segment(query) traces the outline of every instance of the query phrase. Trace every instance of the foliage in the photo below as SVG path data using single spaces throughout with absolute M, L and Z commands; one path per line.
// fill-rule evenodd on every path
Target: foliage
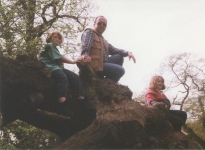
M 198 120 L 196 121 L 192 121 L 187 123 L 187 127 L 188 126 L 193 129 L 193 130 L 199 137 L 205 141 L 205 133 L 204 135 L 205 131 L 205 128 L 203 126 L 202 120 Z
M 94 4 L 93 4 L 92 0 L 31 0 L 0 0 L 0 30 L 1 28 L 0 37 L 0 56 L 14 58 L 18 55 L 24 54 L 29 56 L 35 58 L 38 53 L 42 48 L 44 44 L 44 40 L 46 33 L 50 30 L 58 30 L 63 33 L 64 37 L 64 43 L 62 46 L 66 53 L 74 52 L 78 50 L 79 45 L 77 39 L 79 33 L 83 31 L 93 18 L 90 14 L 92 14 L 92 11 L 96 9 Z M 27 149 L 28 147 L 32 149 L 43 148 L 49 148 L 58 143 L 60 140 L 57 136 L 47 131 L 38 129 L 23 122 L 18 120 L 5 127 L 0 133 L 0 138 L 1 148 L 6 149 L 11 149 L 15 148 L 22 149 Z
M 167 85 L 167 90 L 176 92 L 176 94 L 173 101 L 173 104 L 180 105 L 180 110 L 184 110 L 187 112 L 188 116 L 188 121 L 191 121 L 191 127 L 193 131 L 193 134 L 195 134 L 201 138 L 200 141 L 204 141 L 204 136 L 201 136 L 201 133 L 204 133 L 205 125 L 205 71 L 204 73 L 205 67 L 205 59 L 200 56 L 188 53 L 183 53 L 179 54 L 176 54 L 169 56 L 166 60 L 160 67 L 162 73 L 168 86 Z
M 184 106 L 184 110 L 189 113 L 189 118 L 191 121 L 202 120 L 203 116 L 203 110 L 200 109 L 200 103 L 197 102 L 197 99 L 191 98 L 192 99 L 188 98 L 186 101 L 185 105 Z
M 87 26 L 89 22 L 92 18 L 90 15 L 95 8 L 93 3 L 89 0 L 31 0 L 33 1 L 25 0 L 0 0 L 0 26 L 1 30 L 0 35 L 0 49 L 1 47 L 0 55 L 8 56 L 14 58 L 18 54 L 25 54 L 35 58 L 37 53 L 42 49 L 43 42 L 42 39 L 47 31 L 56 29 L 60 31 L 64 34 L 65 38 L 64 49 L 68 51 L 75 51 L 77 48 L 77 37 L 80 32 Z
M 145 103 L 145 95 L 146 91 L 142 91 L 138 96 L 133 99 L 135 101 L 139 103 L 140 104 L 144 105 Z
M 198 101 L 199 96 L 203 100 L 205 95 L 204 91 L 205 79 L 204 81 L 205 75 L 205 71 L 204 73 L 205 65 L 205 59 L 193 54 L 187 53 L 184 53 L 180 54 L 176 54 L 169 56 L 166 60 L 161 66 L 161 72 L 163 72 L 166 82 L 168 85 L 168 90 L 174 89 L 178 91 L 175 98 L 174 99 L 173 103 L 176 104 L 180 104 L 182 109 L 186 100 L 189 98 L 193 100 L 195 99 Z
M 62 141 L 61 140 L 58 136 L 45 130 L 42 130 L 34 127 L 26 123 L 19 120 L 17 120 L 5 127 L 0 131 L 0 135 L 1 149 L 27 149 L 28 147 L 32 149 L 43 149 L 50 148 Z

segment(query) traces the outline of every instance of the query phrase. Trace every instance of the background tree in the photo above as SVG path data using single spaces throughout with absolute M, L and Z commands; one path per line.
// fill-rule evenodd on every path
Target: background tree
M 43 37 L 45 32 L 51 29 L 58 29 L 66 36 L 65 43 L 68 47 L 63 48 L 67 50 L 75 50 L 77 34 L 84 29 L 92 17 L 89 14 L 94 5 L 87 0 L 46 0 L 42 1 L 36 0 L 0 0 L 0 23 L 1 31 L 0 35 L 1 49 L 1 55 L 8 56 L 14 58 L 18 54 L 25 54 L 34 58 L 38 52 L 42 47 L 41 37 Z M 87 90 L 90 91 L 90 100 L 95 99 L 96 106 L 99 110 L 97 123 L 93 122 L 89 129 L 92 130 L 94 126 L 98 132 L 101 124 L 107 129 L 98 135 L 101 139 L 103 132 L 105 136 L 104 140 L 99 140 L 100 144 L 95 146 L 121 147 L 142 148 L 148 146 L 155 148 L 170 146 L 170 137 L 177 136 L 171 139 L 173 144 L 171 147 L 177 147 L 181 146 L 186 147 L 186 142 L 181 134 L 181 138 L 176 133 L 169 134 L 172 127 L 161 119 L 167 120 L 166 115 L 166 110 L 157 111 L 158 109 L 154 108 L 147 111 L 147 107 L 142 107 L 131 100 L 132 92 L 127 88 L 123 86 L 112 84 L 109 80 L 106 82 L 99 80 L 98 85 L 102 85 L 106 87 L 111 86 L 109 89 L 105 88 L 95 87 L 97 79 L 93 79 L 92 85 L 90 87 L 90 81 L 86 80 Z M 42 75 L 42 70 L 31 80 L 31 76 L 39 70 L 38 62 L 23 57 L 19 58 L 20 63 L 11 62 L 10 66 L 12 66 L 14 70 L 9 70 L 5 61 L 1 61 L 1 64 L 4 64 L 4 79 L 10 79 L 2 82 L 7 83 L 2 89 L 4 90 L 4 102 L 12 105 L 7 105 L 14 113 L 11 115 L 10 111 L 6 110 L 5 114 L 10 115 L 12 120 L 6 120 L 9 122 L 19 118 L 25 121 L 32 123 L 38 127 L 40 126 L 45 129 L 48 128 L 52 131 L 56 131 L 50 125 L 49 121 L 46 122 L 47 124 L 42 123 L 42 116 L 51 121 L 54 128 L 58 128 L 58 122 L 53 120 L 53 118 L 58 119 L 63 122 L 64 121 L 70 125 L 68 128 L 67 124 L 60 124 L 64 125 L 61 129 L 71 129 L 71 133 L 68 133 L 67 137 L 71 136 L 85 127 L 88 123 L 83 123 L 84 116 L 79 115 L 80 119 L 76 120 L 80 122 L 78 127 L 70 123 L 68 118 L 64 117 L 60 117 L 54 113 L 47 113 L 48 110 L 55 109 L 55 102 L 50 108 L 47 104 L 45 107 L 43 102 L 50 102 L 52 91 L 47 95 L 45 86 L 45 76 Z M 162 130 L 158 130 L 162 125 L 169 135 L 167 139 L 163 135 L 159 136 Z M 13 133 L 15 138 L 22 139 L 17 128 Z M 71 138 L 71 142 L 78 146 L 79 140 L 82 136 L 78 134 L 74 143 Z M 45 99 L 39 102 L 38 96 L 43 97 L 39 92 L 45 92 Z M 152 117 L 146 116 L 148 113 L 153 115 L 155 111 L 157 116 Z M 150 124 L 153 130 L 153 124 L 155 127 L 156 135 L 150 129 Z M 52 87 L 52 82 L 48 79 L 48 87 Z M 37 120 L 35 120 L 24 113 L 27 112 Z M 87 141 L 86 132 L 81 132 L 85 136 L 84 140 Z M 24 148 L 24 143 L 17 148 Z M 41 110 L 37 109 L 42 102 Z M 18 63 L 22 65 L 18 69 L 15 65 L 19 66 Z M 57 133 L 62 136 L 63 131 Z M 9 135 L 5 131 L 4 136 Z M 23 73 L 19 73 L 21 68 Z M 25 63 L 24 68 L 23 67 L 22 63 Z M 34 143 L 33 148 L 37 146 Z M 144 137 L 141 141 L 142 134 Z M 28 60 L 26 64 L 24 60 Z M 157 115 L 162 114 L 163 117 Z M 24 133 L 32 133 L 28 131 Z M 131 137 L 129 133 L 133 133 Z M 167 143 L 163 142 L 166 139 Z M 70 145 L 69 140 L 67 145 Z M 40 86 L 37 87 L 38 82 Z M 116 91 L 115 89 L 121 89 Z M 117 117 L 119 121 L 115 119 Z
M 0 39 L 1 55 L 13 57 L 19 54 L 25 54 L 35 58 L 38 51 L 42 49 L 42 43 L 41 38 L 44 34 L 46 32 L 51 29 L 57 29 L 61 31 L 65 36 L 64 49 L 68 51 L 76 50 L 77 40 L 78 33 L 82 31 L 88 24 L 92 18 L 91 14 L 95 7 L 91 0 L 0 0 L 0 29 L 1 27 Z
M 76 51 L 78 47 L 77 37 L 82 30 L 88 25 L 90 20 L 93 19 L 91 13 L 95 10 L 95 6 L 92 0 L 0 0 L 0 29 L 1 27 L 0 36 L 0 56 L 4 56 L 14 58 L 19 54 L 23 54 L 33 58 L 35 58 L 37 53 L 42 49 L 44 43 L 41 39 L 45 36 L 45 33 L 49 30 L 59 30 L 63 33 L 65 38 L 63 47 L 66 53 L 70 53 Z M 1 133 L 0 138 L 1 148 L 17 148 L 24 149 L 28 147 L 33 148 L 48 148 L 59 142 L 58 141 L 59 137 L 54 134 L 45 130 L 42 130 L 29 125 L 19 120 L 17 120 L 4 129 Z
M 182 53 L 180 54 L 175 54 L 168 57 L 164 63 L 162 63 L 161 67 L 161 71 L 164 75 L 166 83 L 167 87 L 167 91 L 173 91 L 176 93 L 173 97 L 173 103 L 174 105 L 178 105 L 180 106 L 180 110 L 184 110 L 188 113 L 188 117 L 189 121 L 186 127 L 195 137 L 198 137 L 198 141 L 202 141 L 200 143 L 205 145 L 205 137 L 200 134 L 204 133 L 205 123 L 205 88 L 204 90 L 205 82 L 205 59 L 193 54 L 187 53 Z

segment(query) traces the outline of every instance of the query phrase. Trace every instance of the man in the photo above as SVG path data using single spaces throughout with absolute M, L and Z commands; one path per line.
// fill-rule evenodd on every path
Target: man
M 133 59 L 134 63 L 136 62 L 135 58 L 132 53 L 121 49 L 118 49 L 113 46 L 106 41 L 102 35 L 105 30 L 107 26 L 107 19 L 103 16 L 99 16 L 97 17 L 96 17 L 94 22 L 94 26 L 91 30 L 91 28 L 86 29 L 82 35 L 81 40 L 82 49 L 81 54 L 83 57 L 83 61 L 89 64 L 91 67 L 100 78 L 108 78 L 113 80 L 116 82 L 118 82 L 125 72 L 124 68 L 122 67 L 124 59 L 123 57 L 129 56 L 129 59 Z M 108 56 L 111 55 L 110 57 Z

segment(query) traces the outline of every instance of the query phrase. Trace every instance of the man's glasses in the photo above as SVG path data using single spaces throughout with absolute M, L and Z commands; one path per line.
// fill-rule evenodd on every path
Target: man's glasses
M 100 26 L 106 27 L 107 25 L 107 24 L 102 22 L 98 22 L 97 25 Z

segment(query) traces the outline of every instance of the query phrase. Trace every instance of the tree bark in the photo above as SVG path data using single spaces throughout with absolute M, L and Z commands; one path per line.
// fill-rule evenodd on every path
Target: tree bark
M 187 148 L 187 136 L 180 132 L 176 132 L 169 121 L 168 112 L 164 106 L 160 105 L 152 107 L 146 107 L 132 100 L 132 91 L 126 86 L 114 82 L 114 81 L 107 79 L 98 79 L 90 69 L 88 65 L 78 64 L 79 70 L 80 70 L 79 75 L 83 84 L 85 92 L 85 96 L 88 102 L 92 107 L 81 106 L 75 101 L 70 102 L 72 109 L 75 114 L 75 118 L 71 119 L 61 113 L 53 87 L 54 87 L 53 81 L 49 76 L 48 78 L 49 72 L 43 63 L 30 59 L 22 55 L 15 60 L 4 58 L 0 58 L 1 76 L 1 110 L 3 118 L 3 122 L 2 126 L 5 126 L 9 123 L 17 119 L 20 119 L 30 124 L 40 128 L 48 130 L 55 133 L 65 140 L 62 144 L 58 145 L 55 149 L 81 149 L 85 148 L 94 149 L 116 149 L 120 148 L 129 149 L 146 149 L 155 148 L 172 149 Z

